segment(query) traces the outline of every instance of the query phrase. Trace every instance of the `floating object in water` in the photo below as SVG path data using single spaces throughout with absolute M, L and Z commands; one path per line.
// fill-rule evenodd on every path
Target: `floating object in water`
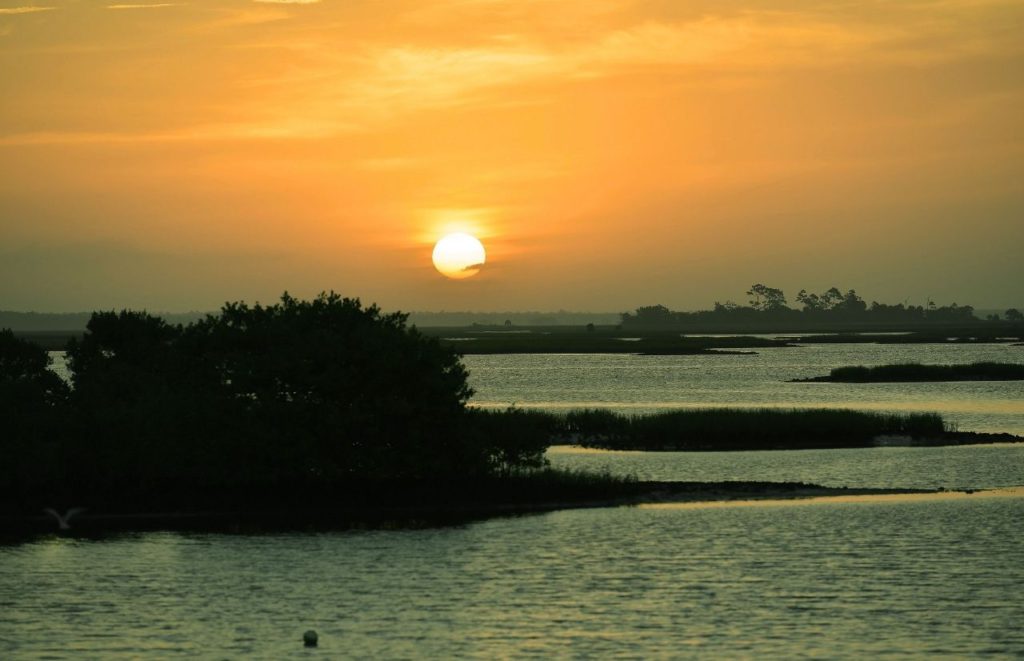
M 76 508 L 78 507 L 70 509 L 62 516 L 52 508 L 45 508 L 42 512 L 49 514 L 56 519 L 60 530 L 70 530 L 70 525 L 69 523 L 72 517 L 85 511 L 85 508 Z
M 304 646 L 309 647 L 316 647 L 318 644 L 318 635 L 315 630 L 310 629 L 304 632 L 303 637 Z

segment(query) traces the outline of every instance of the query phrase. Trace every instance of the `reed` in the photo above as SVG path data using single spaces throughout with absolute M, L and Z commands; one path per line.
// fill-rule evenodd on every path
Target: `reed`
M 938 365 L 928 365 L 917 363 L 899 363 L 872 367 L 858 366 L 846 366 L 832 369 L 828 376 L 797 380 L 801 382 L 845 382 L 849 383 L 979 381 L 1024 380 L 1024 364 L 988 362 L 977 362 L 968 364 Z
M 564 431 L 579 444 L 589 447 L 642 450 L 754 450 L 863 447 L 873 446 L 877 436 L 897 435 L 917 438 L 940 437 L 951 430 L 937 413 L 892 414 L 835 409 L 755 409 L 712 408 L 675 411 L 651 415 L 623 415 L 605 410 L 577 410 L 564 415 Z

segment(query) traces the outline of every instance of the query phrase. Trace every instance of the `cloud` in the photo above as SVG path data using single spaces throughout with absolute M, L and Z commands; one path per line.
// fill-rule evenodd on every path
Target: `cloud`
M 106 9 L 118 10 L 141 9 L 145 9 L 169 7 L 180 6 L 180 3 L 156 3 L 152 4 L 121 4 L 107 5 Z
M 370 53 L 364 72 L 348 85 L 345 104 L 370 108 L 378 115 L 383 107 L 396 112 L 412 109 L 472 104 L 480 100 L 480 94 L 494 88 L 564 80 L 600 78 L 632 70 L 661 67 L 712 64 L 721 69 L 753 70 L 791 65 L 822 66 L 860 54 L 882 37 L 853 28 L 817 23 L 794 24 L 759 16 L 742 16 L 709 18 L 677 23 L 647 22 L 563 46 L 546 45 L 530 40 L 473 47 L 445 47 L 427 48 L 411 46 L 384 47 Z
M 13 146 L 69 145 L 198 142 L 214 140 L 283 140 L 320 139 L 355 130 L 356 127 L 338 122 L 322 122 L 297 119 L 293 120 L 243 123 L 202 125 L 167 131 L 137 132 L 42 131 L 0 135 L 0 147 Z
M 4 8 L 0 8 L 0 15 L 10 15 L 32 13 L 53 10 L 57 8 L 55 7 L 24 6 L 26 7 Z
M 315 4 L 321 2 L 321 0 L 254 0 L 254 2 L 269 4 Z
M 646 20 L 572 40 L 546 41 L 542 33 L 513 35 L 469 45 L 426 46 L 381 44 L 364 50 L 363 64 L 344 84 L 334 77 L 335 104 L 379 118 L 422 109 L 492 104 L 509 96 L 496 90 L 515 86 L 523 92 L 515 97 L 519 103 L 542 102 L 550 83 L 597 79 L 648 71 L 673 72 L 681 76 L 693 71 L 718 76 L 783 76 L 791 72 L 846 67 L 859 68 L 932 65 L 967 57 L 994 55 L 1006 49 L 1005 40 L 992 40 L 987 26 L 961 26 L 914 15 L 889 17 L 886 21 L 863 22 L 836 15 L 808 12 L 744 11 L 678 21 Z M 323 61 L 324 70 L 333 68 L 331 62 Z

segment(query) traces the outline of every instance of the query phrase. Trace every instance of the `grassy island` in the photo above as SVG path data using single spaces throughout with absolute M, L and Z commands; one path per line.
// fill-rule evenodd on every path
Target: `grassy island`
M 717 451 L 873 447 L 879 437 L 942 438 L 952 431 L 939 415 L 930 413 L 888 414 L 835 409 L 743 409 L 713 408 L 675 411 L 651 415 L 628 416 L 601 410 L 584 410 L 571 412 L 565 416 L 565 428 L 583 446 L 611 449 L 649 450 Z
M 833 382 L 856 383 L 909 382 L 988 381 L 1024 380 L 1024 364 L 985 362 L 976 362 L 969 364 L 941 365 L 928 365 L 916 363 L 906 363 L 885 365 L 873 367 L 849 366 L 832 369 L 829 375 L 796 380 L 792 382 Z
M 1013 434 L 961 432 L 936 413 L 883 413 L 841 409 L 723 408 L 677 410 L 645 415 L 627 415 L 604 409 L 580 409 L 562 414 L 520 409 L 480 412 L 489 417 L 489 423 L 523 439 L 528 435 L 544 435 L 549 444 L 572 444 L 599 449 L 658 451 L 731 451 L 859 448 L 893 445 L 938 446 L 1024 441 Z

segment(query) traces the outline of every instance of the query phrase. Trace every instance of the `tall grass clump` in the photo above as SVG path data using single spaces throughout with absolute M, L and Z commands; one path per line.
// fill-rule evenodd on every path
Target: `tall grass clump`
M 676 411 L 644 416 L 627 416 L 601 410 L 574 410 L 565 416 L 565 429 L 584 446 L 615 449 L 656 450 L 733 450 L 830 448 L 871 446 L 878 435 L 903 435 L 916 438 L 942 436 L 948 429 L 940 415 L 928 413 L 892 414 L 834 409 L 742 409 L 714 408 Z
M 928 365 L 917 363 L 906 363 L 885 365 L 873 367 L 857 366 L 840 367 L 832 369 L 828 377 L 819 377 L 811 380 L 860 383 L 875 382 L 926 382 L 957 381 L 1014 380 L 1024 379 L 1024 365 L 1008 363 L 986 362 L 977 362 L 969 364 L 941 365 Z

